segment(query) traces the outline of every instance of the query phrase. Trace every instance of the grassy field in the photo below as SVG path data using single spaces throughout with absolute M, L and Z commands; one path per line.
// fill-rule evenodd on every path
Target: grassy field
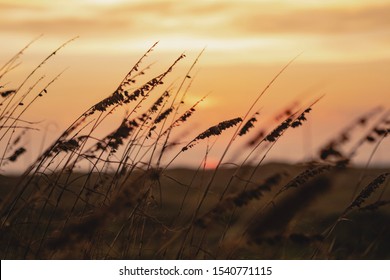
M 370 209 L 369 205 L 373 205 L 377 201 L 389 201 L 389 192 L 378 191 L 361 207 L 355 209 L 346 215 L 341 215 L 350 204 L 361 173 L 365 174 L 362 185 L 366 185 L 379 174 L 383 174 L 386 170 L 378 169 L 365 170 L 353 168 L 332 171 L 310 180 L 302 188 L 302 192 L 296 187 L 278 195 L 280 191 L 299 174 L 308 170 L 308 166 L 295 166 L 274 163 L 264 165 L 246 188 L 253 190 L 274 175 L 283 172 L 283 178 L 269 189 L 265 189 L 261 196 L 248 197 L 248 202 L 244 205 L 238 204 L 238 198 L 245 188 L 246 183 L 237 179 L 223 201 L 219 201 L 221 193 L 236 169 L 221 169 L 195 221 L 193 215 L 204 191 L 204 183 L 211 178 L 213 170 L 198 171 L 187 169 L 171 169 L 159 181 L 160 187 L 150 189 L 148 205 L 139 205 L 136 213 L 132 213 L 134 206 L 127 208 L 121 197 L 117 197 L 98 210 L 94 207 L 85 209 L 84 202 L 79 204 L 74 211 L 74 215 L 84 217 L 76 222 L 70 221 L 68 225 L 62 228 L 63 224 L 82 184 L 74 184 L 63 197 L 53 217 L 53 205 L 47 207 L 40 219 L 40 224 L 34 224 L 36 237 L 43 236 L 46 223 L 51 219 L 48 236 L 39 255 L 33 255 L 38 245 L 21 233 L 32 230 L 31 224 L 15 224 L 16 232 L 4 234 L 2 248 L 9 248 L 4 257 L 9 258 L 31 257 L 42 258 L 110 258 L 118 259 L 190 258 L 223 259 L 227 258 L 240 259 L 309 259 L 313 258 L 350 259 L 388 259 L 390 250 L 388 241 L 390 213 L 388 207 Z M 19 177 L 2 177 L 1 183 L 2 197 L 13 192 Z M 320 188 L 325 187 L 316 198 L 310 192 L 310 188 Z M 245 167 L 238 173 L 237 178 L 251 172 L 253 168 Z M 36 215 L 30 212 L 23 214 L 29 216 L 29 223 L 39 219 Z M 72 174 L 74 179 L 89 176 L 86 174 Z M 136 182 L 142 174 L 137 174 L 129 180 Z M 27 255 L 24 255 L 28 244 L 32 247 Z M 92 177 L 97 180 L 101 176 L 93 173 Z M 104 174 L 108 178 L 113 174 Z M 334 226 L 333 232 L 328 231 Z
M 278 113 L 266 127 L 256 128 L 258 114 L 255 109 L 268 89 L 294 60 L 287 63 L 240 116 L 213 124 L 193 138 L 174 139 L 175 132 L 185 129 L 188 119 L 199 110 L 197 106 L 204 98 L 189 106 L 184 102 L 192 81 L 192 72 L 198 58 L 191 66 L 175 90 L 164 86 L 165 80 L 185 55 L 181 55 L 162 73 L 150 78 L 144 78 L 150 67 L 141 68 L 142 60 L 154 50 L 155 44 L 147 51 L 127 74 L 114 92 L 85 111 L 19 176 L 13 177 L 5 173 L 0 178 L 1 206 L 0 244 L 1 259 L 389 259 L 389 169 L 368 168 L 371 158 L 390 130 L 390 111 L 382 108 L 369 109 L 326 144 L 311 161 L 290 165 L 279 163 L 265 163 L 268 153 L 287 130 L 300 129 L 322 97 L 318 97 L 298 107 L 295 103 Z M 23 119 L 25 111 L 44 96 L 60 74 L 41 88 L 35 87 L 40 81 L 28 88 L 25 82 L 36 79 L 35 73 L 71 40 L 52 53 L 35 68 L 17 88 L 9 89 L 2 85 L 0 115 L 1 169 L 16 163 L 29 151 L 20 142 L 27 130 L 34 130 L 36 124 Z M 206 150 L 199 151 L 205 156 L 197 169 L 182 169 L 171 167 L 178 157 L 183 157 L 207 141 Z M 118 127 L 98 137 L 97 130 L 110 115 L 115 114 L 118 108 L 126 108 L 126 115 Z M 232 133 L 213 168 L 207 166 L 208 156 L 218 138 L 228 131 Z M 352 163 L 361 146 L 369 143 L 373 148 L 366 167 L 354 168 Z M 0 80 L 12 70 L 23 53 L 24 48 L 0 69 Z M 241 144 L 240 157 L 235 157 L 232 148 Z

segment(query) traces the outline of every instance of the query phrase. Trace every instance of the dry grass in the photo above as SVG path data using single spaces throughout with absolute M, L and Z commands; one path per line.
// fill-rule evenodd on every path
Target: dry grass
M 387 224 L 389 200 L 387 170 L 352 169 L 349 165 L 363 143 L 374 143 L 373 155 L 390 130 L 389 110 L 375 109 L 359 118 L 321 149 L 315 161 L 299 165 L 263 165 L 266 157 L 286 131 L 302 127 L 321 97 L 300 108 L 296 102 L 277 114 L 267 126 L 256 128 L 259 113 L 255 109 L 270 87 L 295 59 L 284 66 L 258 95 L 241 116 L 211 125 L 196 136 L 183 135 L 172 140 L 176 131 L 185 130 L 188 119 L 196 112 L 196 108 L 206 97 L 189 106 L 184 101 L 194 79 L 193 71 L 204 50 L 198 56 L 184 75 L 175 91 L 175 85 L 165 86 L 171 71 L 186 57 L 182 53 L 164 72 L 145 80 L 150 67 L 141 68 L 144 61 L 155 49 L 157 42 L 141 56 L 112 93 L 86 110 L 50 145 L 22 175 L 16 178 L 2 176 L 0 241 L 2 259 L 112 259 L 163 258 L 167 259 L 282 258 L 389 258 L 388 244 L 384 240 L 390 229 Z M 26 134 L 37 129 L 37 123 L 22 118 L 26 111 L 48 93 L 48 88 L 61 76 L 61 72 L 42 86 L 45 76 L 36 77 L 38 70 L 74 38 L 59 47 L 46 58 L 13 90 L 2 85 L 4 77 L 13 70 L 29 44 L 0 68 L 0 115 L 1 169 L 18 161 L 28 152 L 28 147 L 19 145 Z M 196 170 L 180 170 L 168 168 L 180 157 L 185 157 L 190 149 L 199 149 L 205 157 Z M 208 156 L 220 135 L 235 126 L 214 170 L 205 170 Z M 117 128 L 99 137 L 97 132 L 103 123 L 121 108 L 126 110 L 125 116 Z M 357 228 L 365 235 L 364 242 L 350 234 Z M 234 147 L 241 147 L 241 162 L 232 152 Z M 200 149 L 200 142 L 207 144 L 206 152 Z M 228 163 L 234 164 L 235 168 L 223 168 Z M 353 227 L 348 228 L 346 221 L 353 221 Z M 373 125 L 367 131 L 359 131 L 369 125 Z M 358 248 L 350 249 L 353 243 L 359 244 Z M 32 87 L 26 88 L 27 82 L 32 82 Z M 231 155 L 231 161 L 225 161 L 227 155 Z M 80 171 L 79 164 L 87 167 Z M 380 227 L 374 233 L 372 227 Z M 344 148 L 350 143 L 350 150 Z

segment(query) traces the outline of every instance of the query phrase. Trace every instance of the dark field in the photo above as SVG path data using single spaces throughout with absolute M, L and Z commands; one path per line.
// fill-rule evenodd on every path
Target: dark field
M 315 167 L 278 164 L 267 164 L 258 170 L 250 183 L 242 180 L 253 168 L 245 167 L 235 175 L 227 194 L 220 200 L 221 194 L 234 173 L 235 169 L 220 169 L 200 209 L 197 209 L 213 170 L 200 171 L 181 169 L 170 170 L 158 177 L 151 177 L 141 172 L 133 174 L 125 188 L 106 200 L 96 187 L 94 193 L 86 188 L 80 195 L 83 179 L 89 174 L 71 174 L 72 187 L 63 193 L 60 188 L 54 189 L 50 203 L 45 204 L 41 199 L 31 199 L 38 189 L 42 192 L 50 191 L 50 187 L 41 185 L 23 195 L 20 201 L 29 201 L 15 216 L 13 225 L 3 227 L 1 234 L 2 258 L 10 259 L 31 258 L 156 259 L 311 259 L 390 259 L 389 205 L 390 195 L 386 182 L 360 205 L 345 212 L 359 192 L 386 170 L 374 169 L 339 168 L 327 170 L 297 185 L 291 185 L 291 181 L 302 172 Z M 3 203 L 7 193 L 13 192 L 19 178 L 2 176 L 0 183 Z M 93 174 L 91 181 L 101 182 L 112 178 L 112 174 Z M 144 180 L 150 181 L 147 189 Z M 55 206 L 60 196 L 60 203 Z

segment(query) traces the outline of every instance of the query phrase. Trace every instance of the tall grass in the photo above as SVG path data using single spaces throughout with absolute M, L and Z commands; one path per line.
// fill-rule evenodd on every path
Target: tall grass
M 299 222 L 299 217 L 310 215 L 314 202 L 326 199 L 328 193 L 336 188 L 338 178 L 351 171 L 348 166 L 362 145 L 374 142 L 373 155 L 390 130 L 388 110 L 374 109 L 358 119 L 322 148 L 314 162 L 291 166 L 275 165 L 271 171 L 264 171 L 267 167 L 264 162 L 270 152 L 287 131 L 302 127 L 322 98 L 315 99 L 300 107 L 305 101 L 295 102 L 276 114 L 272 121 L 257 128 L 258 118 L 263 117 L 256 108 L 271 87 L 297 57 L 288 62 L 258 94 L 246 111 L 235 118 L 206 125 L 203 131 L 180 134 L 179 139 L 172 136 L 186 130 L 189 118 L 199 111 L 197 107 L 207 96 L 192 104 L 185 103 L 195 76 L 193 72 L 204 51 L 200 52 L 178 84 L 165 85 L 177 65 L 187 57 L 182 53 L 161 73 L 149 78 L 150 65 L 143 67 L 144 61 L 158 47 L 156 42 L 136 62 L 112 93 L 86 110 L 17 178 L 0 202 L 1 225 L 0 240 L 2 258 L 53 259 L 74 258 L 78 259 L 159 258 L 177 259 L 200 258 L 310 258 L 335 258 L 339 256 L 335 245 L 342 236 L 338 229 L 354 210 L 361 209 L 361 213 L 372 212 L 379 217 L 388 206 L 387 181 L 388 171 L 382 172 L 362 189 L 360 185 L 367 181 L 363 177 L 356 183 L 350 182 L 349 191 L 360 193 L 336 215 L 330 206 L 321 218 L 311 219 L 310 227 Z M 44 75 L 37 78 L 37 72 L 43 70 L 46 62 L 75 39 L 71 39 L 60 46 L 34 68 L 15 90 L 2 83 L 5 76 L 17 66 L 18 60 L 34 41 L 30 43 L 0 68 L 1 103 L 0 116 L 1 168 L 15 163 L 28 152 L 28 147 L 20 146 L 21 140 L 28 133 L 36 133 L 37 122 L 23 119 L 25 112 L 44 98 L 52 84 L 61 77 L 62 72 L 47 81 Z M 179 157 L 185 157 L 195 148 L 205 155 L 195 170 L 178 170 L 172 167 Z M 214 169 L 206 170 L 208 155 L 212 152 L 219 137 L 231 129 L 232 133 Z M 118 127 L 100 137 L 98 131 L 119 108 L 127 111 Z M 348 257 L 366 257 L 370 250 L 375 257 L 374 243 L 380 241 L 382 236 L 373 236 L 368 247 L 360 252 L 350 251 Z M 369 123 L 373 123 L 371 128 L 360 133 L 348 152 L 342 147 L 354 140 L 352 132 L 364 127 Z M 383 190 L 375 201 L 373 192 L 382 186 Z M 240 147 L 240 155 L 234 154 L 234 147 Z M 26 89 L 27 82 L 34 79 L 33 85 Z M 303 248 L 303 253 L 297 253 L 297 244 Z M 389 229 L 384 227 L 380 234 L 385 234 Z M 235 168 L 223 168 L 230 163 Z M 204 152 L 201 143 L 207 145 Z M 336 194 L 346 191 L 337 189 Z

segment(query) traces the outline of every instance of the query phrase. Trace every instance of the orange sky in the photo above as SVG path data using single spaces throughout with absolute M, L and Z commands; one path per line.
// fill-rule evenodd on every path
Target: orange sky
M 310 61 L 356 61 L 379 60 L 390 57 L 389 43 L 390 7 L 388 1 L 372 0 L 316 1 L 300 0 L 288 1 L 284 0 L 276 1 L 144 1 L 64 0 L 60 1 L 40 0 L 31 1 L 27 0 L 0 0 L 1 10 L 0 29 L 2 40 L 7 40 L 10 51 L 14 49 L 15 44 L 23 45 L 27 38 L 42 33 L 46 35 L 46 45 L 55 44 L 59 40 L 77 35 L 82 36 L 78 46 L 71 50 L 75 53 L 101 54 L 114 51 L 126 55 L 131 52 L 144 50 L 147 45 L 156 40 L 161 40 L 160 49 L 175 52 L 179 49 L 199 49 L 206 45 L 210 54 L 208 59 L 210 63 L 262 62 L 267 61 L 284 61 L 296 53 L 303 50 L 307 53 L 300 59 Z M 231 53 L 244 52 L 262 53 L 264 55 L 243 55 L 232 57 Z
M 291 135 L 298 148 L 292 151 L 288 140 L 282 141 L 272 154 L 276 158 L 286 157 L 299 160 L 313 152 L 305 146 L 305 137 L 310 136 L 309 146 L 314 149 L 337 132 L 340 127 L 362 111 L 379 104 L 389 106 L 390 79 L 390 2 L 383 0 L 342 0 L 314 1 L 310 0 L 278 1 L 211 1 L 207 0 L 189 1 L 62 0 L 58 1 L 42 0 L 0 0 L 0 41 L 2 45 L 0 59 L 0 65 L 32 39 L 41 34 L 45 35 L 31 46 L 22 58 L 22 64 L 5 78 L 8 87 L 16 87 L 22 78 L 58 45 L 77 35 L 81 37 L 61 51 L 40 73 L 47 75 L 49 79 L 64 68 L 70 67 L 61 79 L 52 88 L 52 92 L 29 112 L 28 117 L 42 122 L 46 143 L 54 137 L 81 112 L 113 91 L 124 75 L 142 53 L 155 41 L 161 41 L 147 63 L 156 62 L 150 73 L 156 73 L 166 67 L 184 50 L 188 57 L 176 70 L 171 78 L 172 82 L 180 77 L 203 47 L 207 49 L 197 66 L 197 75 L 191 90 L 188 104 L 211 91 L 209 99 L 203 104 L 201 114 L 193 123 L 197 129 L 190 138 L 211 125 L 228 118 L 242 115 L 259 92 L 288 60 L 300 53 L 304 52 L 270 90 L 256 109 L 260 109 L 266 119 L 305 92 L 310 92 L 306 100 L 322 94 L 327 95 L 316 107 L 307 126 Z M 29 136 L 38 142 L 42 142 L 42 133 Z M 378 162 L 384 158 L 379 151 Z

